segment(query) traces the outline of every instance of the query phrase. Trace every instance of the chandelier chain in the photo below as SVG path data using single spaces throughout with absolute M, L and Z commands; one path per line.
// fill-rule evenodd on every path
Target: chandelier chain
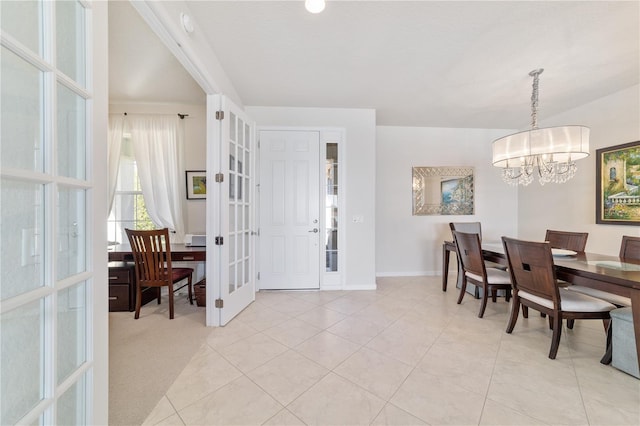
M 538 101 L 539 85 L 539 76 L 545 69 L 537 69 L 530 72 L 529 75 L 533 77 L 532 89 L 531 102 L 531 129 L 538 129 L 537 120 Z

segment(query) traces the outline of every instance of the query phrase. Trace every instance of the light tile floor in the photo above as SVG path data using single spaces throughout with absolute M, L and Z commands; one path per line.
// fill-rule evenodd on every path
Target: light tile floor
M 456 304 L 457 289 L 441 292 L 440 277 L 379 278 L 377 291 L 331 292 L 258 292 L 256 301 L 225 327 L 213 329 L 206 343 L 190 361 L 144 424 L 182 425 L 484 425 L 640 425 L 640 381 L 598 361 L 604 352 L 605 336 L 600 320 L 578 320 L 573 330 L 564 329 L 557 359 L 547 359 L 551 335 L 547 321 L 533 311 L 528 319 L 519 318 L 513 334 L 505 334 L 509 305 L 502 299 L 489 305 L 483 319 L 477 318 L 479 302 L 467 295 L 460 306 Z

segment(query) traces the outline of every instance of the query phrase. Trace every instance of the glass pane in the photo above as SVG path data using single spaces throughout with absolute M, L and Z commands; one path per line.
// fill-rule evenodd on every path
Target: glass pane
M 236 249 L 236 235 L 234 234 L 230 234 L 229 237 L 229 263 L 233 263 L 235 262 L 237 258 Z
M 38 54 L 41 52 L 42 38 L 42 34 L 40 30 L 40 24 L 42 17 L 41 2 L 33 0 L 7 1 L 4 0 L 0 2 L 0 23 L 2 30 L 6 32 L 32 51 Z
M 230 139 L 231 141 L 235 141 L 237 140 L 236 135 L 236 118 L 235 114 L 231 113 L 230 114 Z
M 245 258 L 248 258 L 250 254 L 249 250 L 250 244 L 250 234 L 249 232 L 245 232 L 244 235 L 244 252 L 243 254 Z
M 245 134 L 243 130 L 244 128 L 244 124 L 243 120 L 239 119 L 238 118 L 237 125 L 239 130 L 238 133 L 238 145 L 242 147 L 244 144 L 244 136 Z
M 229 268 L 229 275 L 230 279 L 229 284 L 229 292 L 230 294 L 234 292 L 237 288 L 237 276 L 236 269 L 237 269 L 235 264 L 231 264 Z
M 329 272 L 334 272 L 338 270 L 337 253 L 338 252 L 332 251 L 327 251 L 326 256 L 326 271 Z
M 236 214 L 235 216 L 236 209 L 236 205 L 234 204 L 230 204 L 229 207 L 229 229 L 231 232 L 235 231 L 236 227 Z
M 250 225 L 249 208 L 249 206 L 245 206 L 244 209 L 244 224 L 243 229 L 249 229 Z
M 32 290 L 44 286 L 44 258 L 43 254 L 44 240 L 43 218 L 44 212 L 43 203 L 44 189 L 42 185 L 19 182 L 3 179 L 0 185 L 0 209 L 2 220 L 0 224 L 1 233 L 0 240 L 3 249 L 0 263 L 1 267 L 0 298 L 3 300 Z
M 40 300 L 24 305 L 19 308 L 2 314 L 0 324 L 2 330 L 0 334 L 1 354 L 0 359 L 1 373 L 0 398 L 2 410 L 0 410 L 0 425 L 15 424 L 43 398 L 43 359 L 44 347 L 43 322 L 44 302 Z
M 56 4 L 56 41 L 57 67 L 81 86 L 85 87 L 85 13 L 84 9 L 80 3 L 76 1 L 58 1 Z
M 248 284 L 250 281 L 250 263 L 248 260 L 244 262 L 244 283 Z
M 10 107 L 4 107 L 0 115 L 1 137 L 0 155 L 2 167 L 43 171 L 42 126 L 42 110 L 43 76 L 40 71 L 5 48 L 1 48 L 0 67 L 1 105 Z M 4 12 L 4 2 L 0 2 Z
M 86 361 L 85 345 L 86 341 L 86 283 L 81 283 L 58 292 L 58 305 L 57 310 L 58 322 L 57 326 L 58 356 L 58 385 L 78 368 L 82 364 Z
M 85 142 L 86 116 L 85 107 L 86 101 L 81 97 L 62 85 L 58 85 L 57 131 L 58 161 L 58 174 L 63 176 L 84 179 L 86 175 Z
M 238 273 L 237 280 L 237 288 L 241 288 L 246 282 L 245 278 L 244 277 L 244 266 L 243 266 L 246 262 L 247 261 L 242 261 L 238 263 L 237 268 L 237 275 Z
M 244 129 L 245 135 L 245 145 L 248 150 L 252 149 L 251 148 L 251 138 L 250 127 L 249 125 L 245 123 Z
M 57 420 L 56 424 L 61 425 L 83 425 L 87 424 L 86 413 L 86 404 L 85 400 L 86 390 L 86 380 L 84 375 L 73 385 L 58 399 L 57 414 Z
M 326 150 L 327 154 L 326 157 L 329 162 L 336 163 L 338 160 L 338 144 L 334 143 L 328 143 L 326 146 Z
M 59 280 L 86 270 L 85 269 L 85 241 L 86 237 L 85 226 L 85 190 L 66 188 L 60 188 L 58 195 L 58 237 L 56 254 L 57 258 L 57 279 Z

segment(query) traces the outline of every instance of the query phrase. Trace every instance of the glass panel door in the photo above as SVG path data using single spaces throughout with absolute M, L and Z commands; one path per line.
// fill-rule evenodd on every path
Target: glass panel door
M 0 278 L 0 424 L 87 424 L 91 397 L 88 387 L 91 383 L 93 363 L 89 331 L 94 327 L 91 311 L 94 281 L 87 260 L 93 258 L 88 242 L 87 222 L 94 216 L 90 209 L 92 184 L 87 177 L 87 153 L 91 152 L 91 141 L 87 133 L 87 114 L 92 95 L 87 89 L 87 26 L 89 2 L 69 1 L 23 0 L 0 2 L 1 46 L 0 64 L 1 80 L 0 103 L 4 106 L 1 117 L 0 188 L 0 243 L 2 248 Z

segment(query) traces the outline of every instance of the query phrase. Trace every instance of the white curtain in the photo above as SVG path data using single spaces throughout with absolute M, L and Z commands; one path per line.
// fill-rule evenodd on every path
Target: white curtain
M 176 115 L 136 115 L 127 115 L 127 126 L 130 131 L 141 187 L 147 210 L 152 221 L 159 227 L 166 227 L 175 232 L 172 241 L 183 241 L 185 231 L 183 218 L 184 180 L 181 173 L 183 169 L 182 146 L 183 133 L 180 118 Z
M 120 161 L 122 142 L 124 130 L 124 117 L 122 114 L 114 115 L 109 115 L 108 148 L 108 206 L 109 208 L 107 214 L 111 212 L 115 195 Z

